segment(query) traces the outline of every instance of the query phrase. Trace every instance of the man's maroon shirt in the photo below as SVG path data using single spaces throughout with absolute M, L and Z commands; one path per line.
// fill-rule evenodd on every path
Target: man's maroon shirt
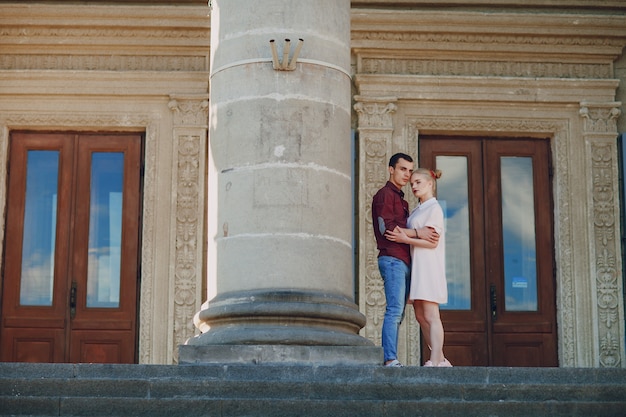
M 404 193 L 389 181 L 374 195 L 372 203 L 372 217 L 374 232 L 379 252 L 379 256 L 391 256 L 400 259 L 410 266 L 411 262 L 410 251 L 410 246 L 407 244 L 399 243 L 388 240 L 384 237 L 385 230 L 393 231 L 396 226 L 406 229 L 409 212 L 408 202 L 404 198 Z

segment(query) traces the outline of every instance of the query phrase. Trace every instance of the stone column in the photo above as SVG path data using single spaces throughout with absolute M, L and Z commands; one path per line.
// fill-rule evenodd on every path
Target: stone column
M 357 333 L 366 324 L 354 301 L 355 285 L 353 276 L 351 151 L 350 143 L 351 91 L 350 72 L 350 0 L 265 0 L 251 3 L 247 0 L 213 0 L 211 15 L 211 71 L 209 125 L 208 302 L 196 317 L 196 324 L 203 334 L 189 340 L 180 350 L 180 362 L 245 361 L 336 361 L 377 362 L 383 360 L 379 349 Z M 365 356 L 355 355 L 355 347 L 360 347 Z

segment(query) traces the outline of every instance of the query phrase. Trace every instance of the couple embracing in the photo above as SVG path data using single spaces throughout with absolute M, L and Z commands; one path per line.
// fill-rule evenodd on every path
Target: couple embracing
M 413 159 L 409 155 L 398 153 L 392 156 L 389 162 L 389 180 L 374 196 L 372 204 L 372 217 L 377 246 L 379 250 L 378 265 L 384 284 L 385 295 L 387 304 L 382 329 L 382 343 L 385 366 L 396 367 L 404 366 L 397 359 L 398 334 L 407 301 L 413 304 L 416 318 L 420 325 L 423 336 L 430 349 L 430 356 L 423 366 L 448 367 L 452 366 L 443 353 L 444 332 L 439 311 L 439 304 L 446 303 L 448 298 L 445 271 L 445 244 L 443 211 L 435 196 L 437 179 L 441 176 L 441 172 L 423 168 L 414 169 Z M 402 189 L 408 182 L 419 201 L 418 205 L 411 213 Z

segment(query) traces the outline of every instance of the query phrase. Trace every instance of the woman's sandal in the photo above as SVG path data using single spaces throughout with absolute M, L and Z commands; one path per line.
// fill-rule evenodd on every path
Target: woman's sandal
M 438 365 L 438 367 L 453 367 L 453 366 L 448 360 L 444 358 L 444 361 L 440 362 Z
M 451 363 L 446 359 L 444 358 L 445 359 L 436 366 L 438 367 L 452 367 Z M 427 360 L 429 361 L 425 362 L 423 366 L 426 367 L 435 367 L 435 365 L 431 362 L 433 361 Z

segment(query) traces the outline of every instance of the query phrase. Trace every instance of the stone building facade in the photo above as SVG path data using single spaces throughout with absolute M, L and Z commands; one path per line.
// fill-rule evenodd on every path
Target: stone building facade
M 553 167 L 552 186 L 558 365 L 565 367 L 626 367 L 620 195 L 620 160 L 617 136 L 626 130 L 624 111 L 626 68 L 626 4 L 621 1 L 530 1 L 521 9 L 512 2 L 480 0 L 451 2 L 354 0 L 351 6 L 351 44 L 355 142 L 354 221 L 355 285 L 359 310 L 368 319 L 360 334 L 379 345 L 384 300 L 371 227 L 369 200 L 387 178 L 386 163 L 395 151 L 418 155 L 421 136 L 463 136 L 547 138 Z M 192 318 L 200 310 L 212 277 L 206 278 L 206 218 L 212 215 L 206 189 L 211 28 L 209 5 L 201 1 L 119 3 L 93 0 L 79 5 L 68 2 L 0 2 L 0 229 L 6 230 L 8 143 L 12 131 L 57 132 L 140 132 L 144 137 L 144 149 L 137 363 L 177 363 L 178 346 L 197 333 Z M 419 331 L 409 319 L 401 335 L 401 360 L 412 365 L 420 364 Z M 267 63 L 271 65 L 271 50 L 267 48 Z M 12 243 L 2 239 L 3 248 Z

